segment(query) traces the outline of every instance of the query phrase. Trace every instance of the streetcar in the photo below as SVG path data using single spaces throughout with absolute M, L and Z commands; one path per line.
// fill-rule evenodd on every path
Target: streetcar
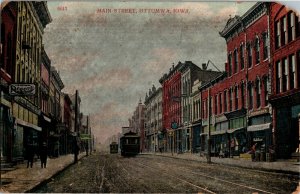
M 110 145 L 110 153 L 113 154 L 118 153 L 118 144 L 116 142 L 112 142 Z
M 130 132 L 124 134 L 120 139 L 120 143 L 121 155 L 124 156 L 136 156 L 140 151 L 140 137 L 135 133 L 130 131 Z

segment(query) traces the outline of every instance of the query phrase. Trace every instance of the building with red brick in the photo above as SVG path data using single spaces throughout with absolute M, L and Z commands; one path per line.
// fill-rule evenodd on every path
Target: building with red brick
M 10 96 L 9 97 L 8 85 L 13 82 L 15 57 L 16 57 L 16 47 L 17 9 L 17 2 L 1 2 L 1 34 L 0 57 L 0 119 L 0 148 L 2 152 L 3 156 L 2 160 L 4 161 L 11 162 L 13 159 L 13 145 L 12 138 L 14 134 L 12 133 L 13 129 L 12 108 L 11 102 L 12 100 Z
M 300 35 L 299 12 L 297 16 L 294 11 L 289 9 L 283 5 L 276 3 L 271 3 L 270 8 L 270 27 L 271 49 L 272 56 L 271 61 L 272 90 L 272 94 L 269 98 L 273 108 L 273 120 L 274 142 L 277 158 L 290 158 L 293 153 L 299 148 L 299 124 L 300 102 Z
M 182 124 L 181 111 L 181 73 L 179 70 L 183 63 L 179 62 L 176 66 L 173 65 L 170 69 L 168 74 L 164 74 L 159 81 L 162 86 L 163 98 L 162 96 L 163 112 L 163 129 L 166 133 L 167 150 L 170 151 L 172 150 L 174 153 L 174 148 L 177 147 L 178 142 L 174 140 L 179 136 L 178 127 Z
M 251 145 L 257 144 L 257 149 L 262 148 L 264 152 L 268 146 L 272 145 L 271 122 L 271 111 L 268 100 L 268 94 L 270 91 L 270 84 L 269 69 L 270 61 L 268 17 L 268 3 L 258 2 L 252 7 L 242 16 L 237 16 L 230 18 L 220 35 L 225 38 L 227 46 L 227 61 L 225 65 L 225 69 L 227 76 L 222 75 L 215 79 L 200 86 L 202 105 L 202 129 L 201 134 L 203 142 L 207 142 L 206 138 L 211 137 L 211 152 L 216 155 L 221 151 L 231 155 L 238 155 L 247 151 Z M 207 150 L 207 145 L 202 144 L 202 150 Z

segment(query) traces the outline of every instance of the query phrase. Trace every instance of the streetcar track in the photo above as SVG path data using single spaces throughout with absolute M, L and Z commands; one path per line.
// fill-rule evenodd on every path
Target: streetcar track
M 149 168 L 153 170 L 154 169 L 155 171 L 159 171 L 159 172 L 164 174 L 170 177 L 174 178 L 183 182 L 187 184 L 192 185 L 192 186 L 207 192 L 209 193 L 216 194 L 216 193 L 212 191 L 207 189 L 207 188 L 200 187 L 199 185 L 196 185 L 188 181 L 172 175 L 166 173 L 149 166 L 139 162 L 137 162 L 139 165 Z
M 177 184 L 177 186 L 175 185 L 176 186 L 171 185 L 167 185 L 167 186 L 172 188 L 178 191 L 180 188 L 179 189 Z M 123 167 L 123 168 L 127 173 L 128 171 L 128 176 L 130 174 L 127 169 Z M 174 193 L 180 193 L 178 192 L 171 192 Z M 161 193 L 159 192 L 154 192 L 157 193 Z M 146 192 L 149 193 L 151 192 Z M 131 169 L 130 171 L 132 171 Z M 133 168 L 134 168 L 134 167 L 133 166 Z M 144 185 L 144 184 L 143 183 L 143 185 Z M 165 184 L 165 186 L 166 186 L 166 185 Z
M 101 170 L 101 182 L 99 188 L 100 194 L 102 191 L 105 177 L 105 168 L 107 159 L 105 159 L 104 164 Z
M 237 186 L 257 191 L 270 194 L 274 194 L 271 192 L 267 191 L 257 188 L 252 187 L 250 186 L 244 185 L 237 183 L 236 183 L 222 179 L 214 177 L 211 176 L 203 173 L 196 173 L 192 171 L 185 170 L 181 168 L 180 170 L 185 172 L 190 173 L 204 177 L 216 180 L 221 182 L 226 183 Z M 138 163 L 144 166 L 148 166 L 147 167 L 150 168 L 157 170 L 155 168 L 145 165 L 144 163 Z M 174 177 L 178 179 L 180 178 L 176 177 Z M 162 172 L 162 168 L 161 171 L 159 172 Z M 178 167 L 177 169 L 179 169 Z

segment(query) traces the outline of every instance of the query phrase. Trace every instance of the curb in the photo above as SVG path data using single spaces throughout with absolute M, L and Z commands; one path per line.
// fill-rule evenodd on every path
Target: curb
M 299 168 L 299 172 L 297 172 L 289 170 L 273 169 L 261 167 L 251 166 L 245 166 L 237 164 L 230 164 L 226 163 L 216 162 L 211 161 L 211 164 L 214 164 L 226 166 L 230 166 L 242 168 L 248 169 L 261 171 L 270 172 L 287 175 L 292 176 L 297 176 L 299 179 L 300 173 L 300 165 Z M 190 159 L 186 158 L 182 158 L 174 156 L 164 155 L 160 155 L 149 153 L 143 153 L 139 155 L 150 155 L 164 157 L 172 158 L 177 159 L 185 160 L 190 161 L 194 161 L 204 163 L 208 163 L 205 161 L 203 161 L 191 158 Z

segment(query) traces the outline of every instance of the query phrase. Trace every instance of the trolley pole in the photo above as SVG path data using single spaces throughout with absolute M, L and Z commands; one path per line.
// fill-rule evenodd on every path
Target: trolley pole
M 211 140 L 210 137 L 211 139 L 210 135 L 211 136 L 210 132 L 211 134 L 210 125 L 210 114 L 211 116 L 210 109 L 211 105 L 210 98 L 210 88 L 208 88 L 208 148 L 207 159 L 207 163 L 211 163 Z

